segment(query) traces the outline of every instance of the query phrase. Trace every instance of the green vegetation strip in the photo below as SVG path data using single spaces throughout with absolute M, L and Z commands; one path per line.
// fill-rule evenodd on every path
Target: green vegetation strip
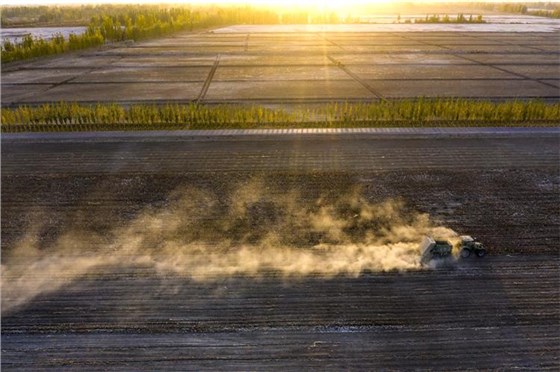
M 116 104 L 87 105 L 64 102 L 31 107 L 3 108 L 1 115 L 1 128 L 3 133 L 14 132 L 130 130 L 175 129 L 181 130 L 216 129 L 324 128 L 411 127 L 496 127 L 557 126 L 560 122 L 560 103 L 547 103 L 540 101 L 519 101 L 497 102 L 462 99 L 419 99 L 415 100 L 384 101 L 365 103 L 331 103 L 311 108 L 299 107 L 291 110 L 265 108 L 261 106 L 227 105 L 138 105 L 124 106 Z

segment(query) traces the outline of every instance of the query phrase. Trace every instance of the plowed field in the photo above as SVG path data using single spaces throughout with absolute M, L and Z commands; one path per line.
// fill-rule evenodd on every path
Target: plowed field
M 4 135 L 2 139 L 2 370 L 81 369 L 163 370 L 370 369 L 425 369 L 448 370 L 483 369 L 557 369 L 560 365 L 559 257 L 560 235 L 560 182 L 558 133 L 488 134 L 443 134 L 431 136 L 365 134 L 339 131 L 327 134 L 252 135 L 151 134 L 77 135 Z M 268 232 L 275 231 L 281 243 L 307 253 L 317 244 L 337 240 L 324 231 L 309 233 L 295 217 L 320 205 L 340 217 L 357 218 L 343 209 L 348 195 L 359 195 L 361 204 L 387 206 L 387 200 L 399 200 L 399 212 L 387 211 L 388 220 L 427 213 L 432 224 L 478 237 L 489 249 L 488 257 L 462 260 L 438 267 L 382 271 L 367 267 L 359 272 L 329 271 L 324 267 L 294 275 L 267 267 L 224 274 L 225 266 L 199 274 L 187 257 L 175 257 L 166 251 L 165 242 L 178 237 L 153 234 L 179 223 L 181 236 L 205 243 L 202 255 L 212 262 L 229 253 L 222 244 L 268 244 Z M 371 227 L 348 223 L 342 230 L 353 245 Z M 154 248 L 149 260 L 127 247 L 140 239 Z M 241 204 L 245 214 L 237 222 L 229 216 Z M 114 257 L 110 257 L 115 241 L 122 236 Z M 99 253 L 105 260 L 89 264 Z

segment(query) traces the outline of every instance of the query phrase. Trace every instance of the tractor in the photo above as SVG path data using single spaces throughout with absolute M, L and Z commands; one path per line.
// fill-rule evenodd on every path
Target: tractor
M 462 258 L 466 258 L 470 256 L 474 253 L 478 257 L 484 257 L 487 252 L 485 248 L 481 243 L 477 241 L 477 239 L 467 235 L 465 235 L 460 237 L 460 242 L 458 245 L 459 251 Z
M 454 247 L 448 240 L 436 240 L 431 237 L 425 237 L 420 247 L 421 253 L 422 254 L 421 259 L 422 264 L 426 264 L 433 260 L 440 260 L 451 256 Z M 487 252 L 484 246 L 474 238 L 465 234 L 464 236 L 460 236 L 460 241 L 454 246 L 460 253 L 461 258 L 466 258 L 474 254 L 478 257 L 482 257 L 486 255 Z

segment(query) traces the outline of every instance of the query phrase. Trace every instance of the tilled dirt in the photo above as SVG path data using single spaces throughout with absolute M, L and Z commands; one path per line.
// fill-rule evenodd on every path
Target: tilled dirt
M 392 199 L 402 199 L 410 210 L 428 214 L 435 220 L 459 232 L 477 236 L 492 247 L 492 252 L 514 254 L 557 253 L 560 219 L 557 208 L 559 201 L 558 139 L 553 136 L 521 138 L 517 137 L 460 138 L 380 138 L 340 134 L 320 136 L 263 137 L 257 140 L 246 137 L 145 139 L 53 141 L 49 140 L 4 140 L 2 152 L 2 215 L 3 251 L 7 250 L 31 228 L 39 229 L 42 244 L 47 245 L 62 232 L 70 230 L 94 231 L 101 234 L 111 228 L 125 225 L 148 208 L 164 208 L 170 204 L 170 194 L 186 188 L 202 190 L 211 194 L 218 206 L 204 211 L 207 219 L 220 219 L 235 198 L 235 190 L 257 179 L 262 184 L 259 199 L 255 201 L 253 224 L 247 228 L 265 228 L 271 214 L 282 212 L 283 206 L 279 202 L 267 208 L 262 205 L 290 192 L 298 194 L 298 203 L 313 205 L 323 198 L 328 203 L 357 190 L 368 203 L 379 203 Z
M 465 263 L 455 268 L 429 272 L 364 274 L 357 278 L 340 277 L 328 279 L 316 277 L 293 280 L 278 278 L 272 273 L 264 278 L 238 277 L 202 283 L 171 277 L 159 277 L 154 273 L 140 269 L 128 272 L 109 272 L 87 276 L 52 295 L 41 296 L 23 310 L 3 317 L 3 369 L 15 370 L 51 367 L 130 369 L 232 369 L 236 370 L 281 368 L 352 369 L 403 369 L 426 368 L 441 370 L 492 368 L 553 369 L 558 366 L 558 295 L 556 281 L 560 262 L 556 256 L 530 256 L 526 257 L 489 257 L 484 260 Z
M 405 24 L 379 25 L 383 30 L 375 30 L 376 25 L 347 25 L 337 31 L 312 27 L 306 30 L 291 26 L 286 28 L 271 26 L 231 26 L 213 32 L 193 33 L 187 32 L 164 38 L 127 45 L 117 44 L 74 54 L 66 54 L 45 59 L 18 62 L 2 67 L 2 105 L 17 106 L 69 101 L 87 104 L 105 102 L 126 104 L 145 103 L 161 104 L 198 102 L 212 104 L 281 104 L 288 110 L 302 104 L 351 101 L 369 102 L 373 99 L 396 99 L 426 97 L 459 97 L 495 100 L 512 99 L 540 99 L 555 102 L 560 96 L 558 73 L 558 31 L 538 32 L 535 24 L 497 25 L 412 25 L 414 32 Z M 531 28 L 531 32 L 516 32 L 509 28 Z M 477 32 L 464 31 L 463 27 L 473 27 Z M 456 29 L 438 32 L 439 27 Z
M 524 138 L 394 138 L 390 140 L 339 135 L 312 138 L 256 139 L 238 138 L 204 139 L 84 141 L 2 140 L 2 199 L 3 309 L 2 326 L 2 368 L 8 370 L 56 368 L 163 369 L 399 369 L 429 368 L 440 370 L 494 368 L 554 369 L 559 367 L 560 323 L 558 283 L 560 242 L 558 138 L 528 135 Z M 200 278 L 178 270 L 166 272 L 133 257 L 89 267 L 84 271 L 58 270 L 57 260 L 86 258 L 111 242 L 116 233 L 142 224 L 141 216 L 158 216 L 167 223 L 166 211 L 181 211 L 180 221 L 189 221 L 181 239 L 205 242 L 208 254 L 224 240 L 233 245 L 266 241 L 269 232 L 282 233 L 281 244 L 306 250 L 334 239 L 326 231 L 310 233 L 296 216 L 330 206 L 337 218 L 356 218 L 348 195 L 359 195 L 359 201 L 374 207 L 395 199 L 401 215 L 429 214 L 431 223 L 478 237 L 490 249 L 488 258 L 470 258 L 431 269 L 378 271 L 366 269 L 359 273 L 289 275 L 268 270 Z M 55 266 L 29 266 L 29 260 L 11 257 L 22 244 L 34 245 Z M 353 243 L 365 238 L 367 230 L 379 227 L 351 222 L 340 230 Z M 10 308 L 13 283 L 38 290 L 20 305 Z M 244 217 L 232 222 L 231 215 L 242 198 Z M 65 240 L 69 232 L 84 238 L 72 245 Z M 16 283 L 12 275 L 20 271 L 29 273 Z M 282 202 L 296 200 L 289 210 Z M 183 210 L 175 205 L 189 201 Z M 163 243 L 154 236 L 154 247 Z M 155 228 L 146 223 L 145 231 Z

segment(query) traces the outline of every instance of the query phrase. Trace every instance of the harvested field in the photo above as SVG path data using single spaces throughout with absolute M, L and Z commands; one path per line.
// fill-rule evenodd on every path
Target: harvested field
M 1 185 L 2 281 L 2 370 L 349 370 L 558 370 L 560 366 L 560 257 L 560 146 L 557 114 L 533 99 L 556 105 L 560 99 L 558 21 L 538 19 L 540 24 L 428 25 L 381 24 L 377 25 L 237 26 L 129 44 L 107 45 L 101 48 L 2 66 L 2 106 L 22 109 L 3 116 Z M 454 232 L 478 237 L 490 251 L 486 258 L 452 258 L 441 264 L 421 265 L 418 243 L 423 234 L 453 239 Z M 475 100 L 443 114 L 417 108 L 442 98 Z M 28 131 L 102 130 L 113 129 L 192 129 L 172 132 L 6 133 Z M 292 128 L 276 110 L 310 113 L 319 119 L 294 119 Z M 86 105 L 97 103 L 121 105 L 26 107 L 61 101 Z M 358 121 L 385 119 L 381 129 L 359 128 Z M 497 109 L 495 105 L 515 99 L 528 106 Z M 326 127 L 343 123 L 346 129 L 296 129 L 324 123 Z M 409 100 L 423 103 L 392 117 L 396 106 L 407 107 Z M 348 107 L 327 117 L 328 102 Z M 368 116 L 373 107 L 359 104 L 379 102 L 381 115 Z M 403 122 L 425 128 L 386 128 Z M 486 126 L 486 128 L 432 128 L 442 126 Z
M 375 31 L 375 25 L 347 25 L 343 28 L 313 27 L 300 29 L 289 26 L 280 28 L 257 26 L 235 26 L 197 34 L 185 33 L 159 40 L 142 42 L 127 46 L 115 45 L 98 50 L 3 66 L 2 83 L 2 106 L 32 105 L 56 101 L 137 103 L 146 102 L 165 103 L 169 102 L 184 103 L 195 101 L 211 104 L 228 103 L 253 104 L 302 104 L 351 100 L 356 101 L 426 97 L 466 97 L 499 100 L 512 98 L 557 101 L 560 97 L 560 89 L 557 82 L 560 65 L 558 44 L 551 41 L 558 38 L 558 27 L 534 28 L 528 32 L 501 32 L 499 27 L 527 27 L 527 25 L 469 25 L 468 29 L 450 27 L 450 31 L 439 30 L 441 25 L 413 25 L 426 32 L 406 31 L 405 25 L 382 25 L 386 31 Z M 399 26 L 397 32 L 388 26 Z
M 344 369 L 393 369 L 426 368 L 441 370 L 490 368 L 555 369 L 558 365 L 558 324 L 556 280 L 559 264 L 557 256 L 491 257 L 483 262 L 461 267 L 454 271 L 406 274 L 375 274 L 354 278 L 323 279 L 314 277 L 288 282 L 270 275 L 264 279 L 234 278 L 203 284 L 172 278 L 159 278 L 153 273 L 138 270 L 133 273 L 111 272 L 86 277 L 50 296 L 42 296 L 23 311 L 4 317 L 3 352 L 2 365 L 5 370 L 56 368 L 145 369 L 227 369 L 234 370 L 283 368 Z
M 558 212 L 560 179 L 558 131 L 554 129 L 481 132 L 453 130 L 422 134 L 400 131 L 308 133 L 244 135 L 226 132 L 110 134 L 52 134 L 2 135 L 2 243 L 3 265 L 2 369 L 8 370 L 60 368 L 113 369 L 317 369 L 554 369 L 559 367 L 560 316 L 557 280 L 560 269 L 558 256 L 560 216 Z M 357 271 L 336 268 L 331 272 L 320 254 L 308 256 L 312 264 L 323 263 L 312 271 L 275 265 L 264 256 L 244 270 L 231 272 L 219 258 L 234 253 L 237 243 L 260 247 L 256 253 L 275 243 L 290 248 L 285 259 L 313 251 L 314 244 L 359 244 L 373 239 L 364 234 L 371 226 L 358 224 L 352 208 L 359 212 L 383 210 L 381 221 L 396 221 L 419 230 L 428 225 L 475 235 L 491 250 L 488 258 L 463 260 L 437 268 L 381 271 L 374 267 Z M 203 241 L 206 261 L 167 250 L 165 241 Z M 323 207 L 332 224 L 311 234 L 296 216 L 318 216 Z M 343 238 L 328 235 L 341 222 Z M 188 271 L 212 263 L 214 271 Z M 230 218 L 237 207 L 244 213 L 239 220 Z M 270 232 L 281 233 L 280 240 L 269 240 Z M 178 223 L 180 234 L 166 232 Z M 130 250 L 140 240 L 144 251 Z M 38 249 L 19 252 L 22 246 Z M 293 205 L 282 204 L 288 199 L 296 201 Z M 418 217 L 428 213 L 429 221 Z

